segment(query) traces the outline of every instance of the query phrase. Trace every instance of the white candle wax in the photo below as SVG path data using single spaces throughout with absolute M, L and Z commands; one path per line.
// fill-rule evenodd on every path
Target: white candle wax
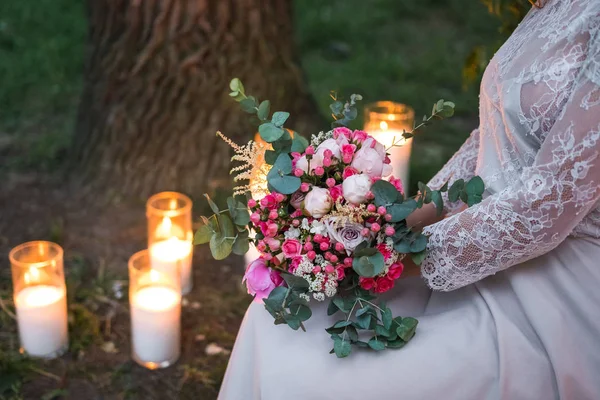
M 67 304 L 65 290 L 59 287 L 46 285 L 38 285 L 24 288 L 16 295 L 15 302 L 21 344 L 26 353 L 34 357 L 51 358 L 58 356 L 68 348 L 68 341 Z
M 389 154 L 393 171 L 393 176 L 401 179 L 406 194 L 408 194 L 410 157 L 412 145 L 412 138 L 406 140 L 402 138 L 402 131 L 390 129 L 391 130 L 383 130 L 375 131 L 370 133 L 376 140 L 384 145 Z M 395 146 L 390 148 L 394 140 L 397 143 L 403 143 L 402 146 Z
M 180 356 L 180 329 L 181 295 L 167 286 L 145 286 L 133 295 L 131 301 L 131 316 L 132 344 L 134 357 L 142 364 L 152 364 L 156 367 L 172 363 Z
M 150 260 L 152 268 L 158 271 L 166 271 L 175 267 L 178 265 L 180 269 L 181 279 L 181 288 L 182 294 L 186 294 L 190 292 L 193 286 L 193 280 L 191 271 L 192 263 L 192 242 L 187 240 L 182 240 L 172 236 L 170 239 L 156 242 L 151 245 L 150 250 Z
M 249 245 L 249 249 L 244 255 L 245 264 L 244 266 L 245 270 L 249 264 L 257 259 L 261 254 L 256 248 L 252 241 L 251 241 Z M 249 238 L 252 240 L 255 238 L 256 234 L 253 230 L 250 230 Z

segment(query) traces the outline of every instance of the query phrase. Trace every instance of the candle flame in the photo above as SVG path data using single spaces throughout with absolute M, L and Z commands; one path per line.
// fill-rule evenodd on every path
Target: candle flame
M 38 281 L 40 276 L 38 269 L 33 267 L 30 267 L 28 271 L 24 275 L 24 280 L 25 284 L 29 285 L 30 283 Z
M 151 282 L 158 282 L 160 277 L 160 275 L 158 271 L 151 269 L 150 272 L 150 278 Z
M 383 121 L 382 122 L 381 120 L 380 125 L 381 130 L 388 130 L 388 126 L 387 122 Z
M 44 256 L 46 247 L 44 243 L 39 243 L 38 246 L 38 251 L 40 256 Z
M 164 217 L 161 222 L 156 231 L 156 235 L 159 237 L 168 237 L 172 236 L 172 222 L 170 218 L 168 217 Z
M 177 207 L 177 200 L 175 199 L 171 199 L 169 203 L 169 207 L 171 210 L 175 210 Z

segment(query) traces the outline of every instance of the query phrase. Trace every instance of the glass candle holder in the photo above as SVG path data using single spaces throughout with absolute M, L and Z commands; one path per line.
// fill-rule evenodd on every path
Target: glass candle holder
M 390 157 L 394 177 L 401 179 L 406 195 L 409 184 L 409 164 L 412 145 L 412 138 L 408 139 L 404 139 L 402 135 L 402 131 L 411 131 L 414 125 L 414 110 L 410 107 L 406 105 L 389 101 L 381 101 L 370 104 L 365 107 L 365 115 L 364 130 L 385 146 Z M 395 142 L 396 146 L 392 146 Z
M 11 265 L 14 293 L 14 302 L 16 310 L 21 350 L 30 356 L 48 359 L 55 358 L 63 354 L 68 348 L 68 327 L 66 289 L 63 266 L 63 249 L 57 244 L 45 241 L 33 241 L 19 245 L 11 250 L 9 256 Z
M 164 270 L 157 270 L 152 267 L 148 250 L 143 250 L 131 256 L 128 266 L 129 272 L 129 295 L 131 320 L 132 358 L 139 364 L 149 369 L 155 369 L 168 367 L 177 361 L 180 355 L 181 278 L 177 265 Z
M 190 198 L 180 193 L 174 192 L 161 192 L 150 197 L 146 205 L 148 228 L 148 246 L 152 268 L 158 271 L 165 271 L 169 269 L 178 268 L 181 274 L 181 284 L 182 294 L 188 294 L 193 287 L 192 266 L 193 244 L 192 218 L 191 216 L 192 202 Z

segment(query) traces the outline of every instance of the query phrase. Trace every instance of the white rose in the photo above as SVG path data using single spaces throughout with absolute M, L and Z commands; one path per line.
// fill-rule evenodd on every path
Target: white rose
M 304 207 L 305 211 L 309 213 L 312 217 L 316 218 L 320 218 L 327 214 L 331 208 L 333 201 L 329 193 L 328 189 L 316 187 L 313 187 L 311 191 L 306 195 L 304 202 Z
M 343 193 L 344 198 L 349 202 L 355 204 L 360 204 L 365 202 L 367 193 L 370 191 L 372 185 L 370 177 L 366 174 L 357 174 L 349 177 L 344 180 L 342 185 Z

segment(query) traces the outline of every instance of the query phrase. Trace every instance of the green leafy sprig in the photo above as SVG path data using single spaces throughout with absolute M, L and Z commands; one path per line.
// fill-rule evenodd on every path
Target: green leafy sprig
M 357 102 L 363 99 L 360 94 L 352 94 L 349 101 L 343 102 L 339 99 L 337 92 L 331 91 L 330 96 L 334 102 L 330 105 L 330 109 L 332 112 L 332 116 L 334 120 L 332 123 L 332 128 L 343 126 L 348 126 L 350 122 L 356 119 L 358 115 L 358 111 L 356 107 Z
M 227 198 L 227 209 L 221 210 L 207 194 L 205 195 L 210 207 L 215 214 L 209 217 L 201 216 L 202 224 L 195 234 L 194 239 L 194 245 L 209 243 L 212 256 L 217 260 L 221 260 L 227 257 L 232 253 L 239 255 L 245 254 L 249 248 L 249 234 L 248 225 L 250 221 L 250 216 L 246 205 L 240 201 L 231 197 Z

